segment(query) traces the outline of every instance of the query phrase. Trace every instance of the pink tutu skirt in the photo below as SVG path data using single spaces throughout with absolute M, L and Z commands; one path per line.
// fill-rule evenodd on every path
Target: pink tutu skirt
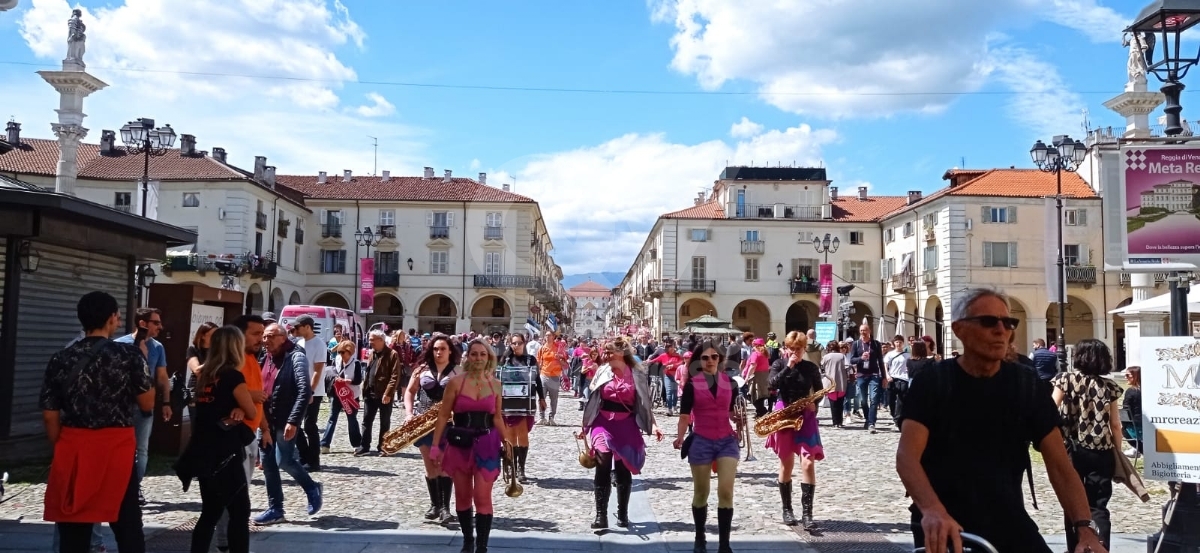
M 441 446 L 444 450 L 442 463 L 444 472 L 451 476 L 468 476 L 479 473 L 489 482 L 494 482 L 499 476 L 500 470 L 501 440 L 501 432 L 494 428 L 480 436 L 471 448 L 461 448 L 450 445 L 443 439 Z
M 799 455 L 817 461 L 824 460 L 823 446 L 820 438 L 815 406 L 810 406 L 803 413 L 803 422 L 800 430 L 785 429 L 774 432 L 766 440 L 765 447 L 776 452 L 781 459 L 792 455 Z M 776 403 L 775 410 L 782 409 L 786 406 L 781 401 Z

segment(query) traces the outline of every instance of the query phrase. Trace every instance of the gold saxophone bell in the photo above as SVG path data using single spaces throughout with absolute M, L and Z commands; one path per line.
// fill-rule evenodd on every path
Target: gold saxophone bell
M 578 459 L 581 466 L 586 469 L 593 469 L 599 464 L 593 452 L 590 448 L 586 449 L 579 443 L 585 440 L 581 439 L 577 439 L 576 444 L 579 451 Z
M 800 430 L 804 422 L 803 413 L 808 407 L 818 402 L 826 395 L 835 389 L 835 385 L 831 385 L 826 388 L 796 401 L 782 409 L 768 414 L 758 418 L 754 425 L 754 432 L 762 438 L 782 429 Z
M 437 420 L 441 401 L 431 405 L 427 411 L 410 419 L 399 427 L 392 429 L 383 436 L 379 449 L 384 455 L 393 455 L 410 446 L 423 436 L 432 432 Z
M 515 460 L 513 457 L 513 446 L 506 441 L 502 447 L 504 451 L 504 460 L 503 467 L 504 477 L 506 484 L 505 491 L 505 495 L 511 498 L 517 498 L 523 494 L 523 486 L 517 481 Z

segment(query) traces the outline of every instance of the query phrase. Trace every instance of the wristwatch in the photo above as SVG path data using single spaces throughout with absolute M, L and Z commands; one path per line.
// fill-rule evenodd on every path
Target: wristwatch
M 1090 520 L 1083 520 L 1075 521 L 1072 525 L 1077 532 L 1081 529 L 1088 529 L 1092 531 L 1095 535 L 1099 536 L 1099 529 L 1095 522 L 1089 519 Z

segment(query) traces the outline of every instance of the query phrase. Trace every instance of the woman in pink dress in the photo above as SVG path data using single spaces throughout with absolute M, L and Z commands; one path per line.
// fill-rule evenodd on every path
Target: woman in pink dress
M 636 361 L 633 349 L 624 338 L 617 338 L 604 346 L 604 358 L 606 363 L 599 368 L 589 387 L 590 396 L 584 412 L 582 428 L 577 438 L 587 437 L 598 462 L 594 479 L 594 490 L 597 514 L 591 528 L 599 529 L 608 528 L 607 508 L 611 492 L 611 475 L 615 470 L 618 496 L 617 514 L 618 526 L 628 528 L 628 505 L 632 484 L 632 475 L 639 474 L 645 460 L 645 444 L 641 434 L 653 434 L 659 442 L 665 437 L 654 420 L 647 374 Z
M 510 449 L 510 436 L 501 409 L 501 386 L 495 375 L 497 360 L 493 348 L 480 338 L 469 343 L 464 374 L 452 378 L 446 387 L 433 434 L 434 449 L 431 453 L 434 460 L 454 481 L 455 506 L 463 537 L 462 553 L 486 553 L 493 518 L 492 487 L 500 472 L 501 444 Z
M 775 451 L 780 460 L 778 479 L 782 505 L 782 517 L 785 524 L 792 525 L 797 522 L 792 509 L 792 474 L 796 457 L 800 458 L 802 502 L 802 516 L 800 522 L 805 530 L 813 531 L 817 527 L 812 514 L 815 489 L 815 462 L 825 459 L 818 426 L 816 403 L 803 410 L 803 421 L 799 430 L 784 428 L 773 433 L 766 439 L 765 448 Z M 779 392 L 779 400 L 774 407 L 781 409 L 824 388 L 819 367 L 801 356 L 807 345 L 807 335 L 793 330 L 785 338 L 786 353 L 775 364 L 770 373 L 770 385 Z

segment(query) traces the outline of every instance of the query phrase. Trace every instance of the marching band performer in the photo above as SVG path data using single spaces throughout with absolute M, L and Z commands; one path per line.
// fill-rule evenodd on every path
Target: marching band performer
M 404 404 L 407 415 L 406 421 L 429 410 L 433 404 L 443 399 L 445 388 L 453 377 L 462 373 L 459 363 L 462 353 L 461 348 L 454 346 L 448 336 L 439 333 L 434 335 L 424 349 L 424 362 L 411 376 L 404 395 Z M 424 462 L 427 487 L 431 502 L 431 506 L 424 515 L 427 520 L 436 520 L 445 523 L 452 521 L 450 505 L 453 482 L 451 477 L 443 473 L 431 456 L 431 448 L 434 443 L 432 432 L 415 441 Z
M 815 462 L 825 459 L 820 438 L 815 403 L 803 411 L 804 422 L 798 431 L 787 428 L 776 431 L 767 438 L 765 447 L 775 451 L 780 460 L 778 480 L 783 510 L 782 518 L 785 524 L 793 525 L 797 522 L 792 509 L 792 473 L 795 457 L 799 455 L 801 462 L 802 517 L 800 522 L 807 531 L 817 528 L 812 516 L 815 485 Z M 807 342 L 807 335 L 793 330 L 785 337 L 786 355 L 777 360 L 770 373 L 770 386 L 778 391 L 779 397 L 775 408 L 779 410 L 822 389 L 822 378 L 817 365 L 803 358 Z
M 497 361 L 493 348 L 480 338 L 469 342 L 464 374 L 454 376 L 445 387 L 442 404 L 432 438 L 435 445 L 432 451 L 433 462 L 453 478 L 456 485 L 455 506 L 464 541 L 461 553 L 486 553 L 493 518 L 492 487 L 500 472 L 501 446 L 511 447 L 510 436 L 501 409 L 502 395 L 500 382 L 495 376 Z M 454 423 L 447 427 L 452 411 Z M 476 511 L 472 520 L 472 508 Z
M 594 478 L 596 517 L 591 527 L 597 529 L 608 528 L 607 508 L 611 492 L 611 475 L 615 469 L 618 495 L 617 524 L 621 527 L 628 527 L 628 504 L 631 492 L 632 474 L 639 474 L 646 458 L 645 445 L 640 433 L 653 434 L 658 441 L 663 441 L 664 435 L 655 422 L 647 374 L 637 362 L 632 349 L 624 338 L 617 338 L 604 346 L 604 364 L 597 371 L 589 387 L 591 394 L 585 407 L 582 428 L 576 438 L 581 439 L 587 436 L 598 461 Z
M 688 427 L 692 425 L 692 439 L 686 454 L 690 465 L 694 487 L 692 510 L 695 527 L 694 553 L 706 553 L 705 527 L 711 478 L 710 469 L 715 463 L 718 481 L 718 505 L 717 512 L 719 535 L 718 553 L 732 553 L 729 542 L 733 513 L 733 491 L 739 456 L 738 437 L 731 423 L 734 418 L 735 384 L 723 369 L 724 355 L 719 348 L 710 341 L 703 341 L 691 351 L 690 378 L 685 382 L 680 399 L 680 410 L 675 448 L 682 449 Z
M 513 436 L 514 460 L 518 481 L 523 484 L 528 483 L 525 471 L 529 447 L 529 434 L 535 423 L 535 416 L 531 413 L 527 416 L 504 416 L 505 422 Z M 509 349 L 499 364 L 505 366 L 533 367 L 535 372 L 533 380 L 533 385 L 537 395 L 540 410 L 544 411 L 546 407 L 545 395 L 536 359 L 525 351 L 526 337 L 521 333 L 513 333 L 509 339 Z

